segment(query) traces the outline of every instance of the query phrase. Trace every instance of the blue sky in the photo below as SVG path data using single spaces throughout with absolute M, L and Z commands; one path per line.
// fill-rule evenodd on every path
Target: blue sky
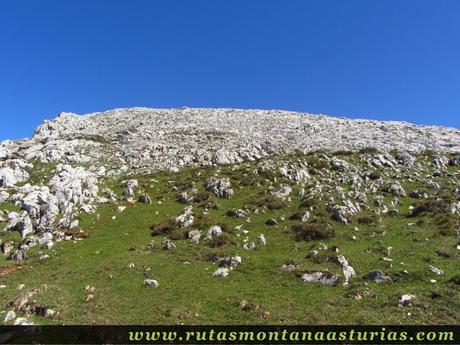
M 158 0 L 133 1 L 73 0 L 0 0 L 0 140 L 30 136 L 36 126 L 46 119 L 54 118 L 60 110 L 83 114 L 118 107 L 144 106 L 153 107 L 223 107 L 283 109 L 361 118 L 401 120 L 424 124 L 437 124 L 460 127 L 460 0 L 409 1 L 327 0 L 196 0 L 192 1 Z

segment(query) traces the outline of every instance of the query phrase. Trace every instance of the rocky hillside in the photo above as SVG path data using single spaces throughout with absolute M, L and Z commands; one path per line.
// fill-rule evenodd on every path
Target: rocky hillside
M 161 170 L 177 171 L 181 167 L 189 165 L 202 166 L 217 164 L 227 164 L 259 159 L 274 154 L 306 153 L 318 150 L 357 150 L 365 148 L 376 148 L 380 150 L 398 149 L 410 152 L 421 152 L 427 150 L 442 152 L 460 151 L 460 130 L 450 128 L 419 126 L 401 122 L 386 122 L 366 120 L 357 120 L 282 111 L 219 109 L 164 109 L 130 108 L 78 116 L 70 113 L 61 113 L 57 118 L 38 127 L 32 139 L 19 142 L 3 142 L 0 146 L 0 159 L 19 157 L 28 160 L 79 164 L 92 163 L 112 169 L 109 174 L 119 174 L 134 169 L 137 173 Z
M 356 120 L 278 111 L 216 109 L 184 109 L 161 110 L 132 108 L 78 116 L 66 113 L 38 127 L 32 139 L 0 143 L 0 230 L 0 248 L 3 255 L 0 270 L 0 319 L 7 323 L 115 323 L 199 322 L 337 323 L 433 323 L 458 321 L 460 307 L 458 265 L 460 261 L 460 131 L 452 128 L 417 126 L 405 123 Z M 146 302 L 152 303 L 153 313 L 142 309 Z M 305 307 L 316 312 L 305 314 Z

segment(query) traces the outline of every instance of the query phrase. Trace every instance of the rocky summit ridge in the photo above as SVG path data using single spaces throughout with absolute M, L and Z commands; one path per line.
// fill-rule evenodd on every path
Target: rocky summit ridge
M 62 113 L 54 120 L 46 121 L 36 129 L 32 139 L 17 141 L 5 141 L 0 144 L 0 158 L 20 157 L 27 160 L 97 165 L 107 167 L 109 175 L 123 174 L 132 169 L 139 173 L 161 170 L 175 171 L 185 166 L 203 166 L 236 163 L 278 154 L 306 153 L 318 150 L 344 150 L 355 151 L 365 148 L 377 148 L 382 151 L 396 149 L 415 153 L 427 150 L 446 152 L 460 151 L 460 129 L 435 126 L 423 126 L 393 121 L 358 120 L 277 110 L 258 110 L 187 108 L 173 109 L 127 108 L 82 115 Z

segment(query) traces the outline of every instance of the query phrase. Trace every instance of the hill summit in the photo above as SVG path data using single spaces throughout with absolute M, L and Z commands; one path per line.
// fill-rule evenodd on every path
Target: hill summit
M 415 153 L 430 150 L 438 152 L 449 152 L 460 151 L 460 130 L 451 128 L 415 125 L 403 122 L 390 122 L 367 120 L 357 120 L 276 110 L 198 109 L 189 108 L 171 109 L 127 108 L 83 115 L 62 112 L 56 119 L 44 123 L 37 128 L 32 139 L 18 142 L 5 142 L 0 145 L 0 157 L 7 157 L 12 154 L 19 155 L 27 159 L 37 159 L 43 162 L 89 163 L 103 165 L 112 170 L 113 174 L 123 173 L 132 168 L 139 172 L 162 170 L 175 171 L 185 166 L 202 166 L 239 163 L 278 154 L 306 153 L 319 150 L 337 151 L 341 150 L 356 151 L 365 148 L 376 148 L 380 150 L 398 149 Z

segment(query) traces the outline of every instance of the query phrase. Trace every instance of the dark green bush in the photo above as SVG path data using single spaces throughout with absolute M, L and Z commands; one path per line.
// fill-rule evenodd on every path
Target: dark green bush
M 255 205 L 259 207 L 263 207 L 264 206 L 271 210 L 276 210 L 281 209 L 285 207 L 285 203 L 282 201 L 274 197 L 270 196 L 267 196 L 262 198 L 255 201 Z
M 359 150 L 359 153 L 364 154 L 378 154 L 379 152 L 379 150 L 375 148 L 371 147 L 365 147 L 367 148 L 363 148 Z
M 211 198 L 211 194 L 207 192 L 200 191 L 195 195 L 193 197 L 193 202 L 198 203 L 209 200 Z
M 357 222 L 362 225 L 376 224 L 376 219 L 375 217 L 363 216 L 362 216 L 357 218 Z
M 168 237 L 172 240 L 183 240 L 187 238 L 188 236 L 188 232 L 190 231 L 183 229 L 175 229 L 168 234 Z
M 368 179 L 374 180 L 372 181 L 380 179 L 381 177 L 380 173 L 376 172 L 372 172 L 370 173 L 369 173 L 368 177 L 370 178 Z
M 305 207 L 308 208 L 313 206 L 317 203 L 316 202 L 314 199 L 307 197 L 306 197 L 302 199 L 300 206 L 301 208 Z
M 445 211 L 446 206 L 444 201 L 440 200 L 427 200 L 420 204 L 415 206 L 410 215 L 412 217 L 416 217 L 421 215 L 430 214 L 434 215 Z
M 300 220 L 302 219 L 305 212 L 297 212 L 293 214 L 288 218 L 291 220 Z
M 323 223 L 312 222 L 308 223 L 299 225 L 293 225 L 291 229 L 293 230 L 296 235 L 296 240 L 301 241 L 318 240 L 327 239 L 333 237 L 335 233 L 334 229 L 330 225 Z
M 348 156 L 353 154 L 354 153 L 353 151 L 345 150 L 339 150 L 332 153 L 333 156 Z
M 206 229 L 213 225 L 215 225 L 207 215 L 200 214 L 196 216 L 193 225 L 194 228 L 202 229 Z
M 172 232 L 177 229 L 177 228 L 173 219 L 169 219 L 164 222 L 159 224 L 155 224 L 151 226 L 151 231 L 152 229 L 151 235 L 154 236 L 164 234 L 168 234 Z
M 220 234 L 222 235 L 212 237 L 212 238 L 208 243 L 208 245 L 212 248 L 221 247 L 229 244 L 233 244 L 233 241 L 225 234 Z

